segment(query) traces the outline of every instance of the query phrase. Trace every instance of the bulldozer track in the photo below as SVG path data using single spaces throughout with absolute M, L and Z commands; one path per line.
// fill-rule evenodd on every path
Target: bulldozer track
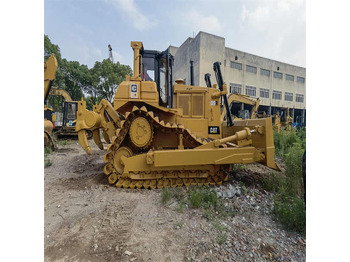
M 160 188 L 164 188 L 195 185 L 220 185 L 223 181 L 227 181 L 228 175 L 224 169 L 217 169 L 210 165 L 203 166 L 199 171 L 198 167 L 190 167 L 185 170 L 181 169 L 166 169 L 154 171 L 144 171 L 132 172 L 127 176 L 123 175 L 114 164 L 113 160 L 117 150 L 123 146 L 130 148 L 135 155 L 148 152 L 142 148 L 138 148 L 132 144 L 128 135 L 132 121 L 137 118 L 142 117 L 146 119 L 152 126 L 152 128 L 158 132 L 169 134 L 170 133 L 183 136 L 183 140 L 187 148 L 193 148 L 208 143 L 211 139 L 200 138 L 180 124 L 165 122 L 159 119 L 152 111 L 148 111 L 145 106 L 139 108 L 134 105 L 133 109 L 125 114 L 125 119 L 121 121 L 120 128 L 117 129 L 116 136 L 112 137 L 111 142 L 107 148 L 107 152 L 104 156 L 104 162 L 107 163 L 104 168 L 104 172 L 108 177 L 109 184 L 114 184 L 119 188 L 143 188 L 147 189 Z M 224 167 L 228 170 L 228 165 Z M 151 137 L 153 140 L 153 133 Z

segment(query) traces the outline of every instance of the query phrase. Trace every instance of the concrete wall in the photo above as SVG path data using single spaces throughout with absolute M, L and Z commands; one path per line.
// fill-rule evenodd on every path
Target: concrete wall
M 194 85 L 199 85 L 199 77 L 200 67 L 199 58 L 200 52 L 196 51 L 200 49 L 200 39 L 196 37 L 195 39 L 189 37 L 178 49 L 174 57 L 173 79 L 175 80 L 180 78 L 184 79 L 186 84 L 190 84 L 190 61 L 193 61 L 194 73 Z
M 306 101 L 305 83 L 303 84 L 297 82 L 297 76 L 306 78 L 306 72 L 305 68 L 300 67 L 268 59 L 229 48 L 225 48 L 225 79 L 226 83 L 236 83 L 242 85 L 242 93 L 245 94 L 245 85 L 256 87 L 256 94 L 261 100 L 261 105 L 280 107 L 285 107 L 305 109 L 306 105 L 305 101 Z M 270 89 L 269 98 L 264 98 L 260 97 L 260 88 Z M 282 99 L 278 100 L 272 99 L 273 90 L 282 91 Z M 299 103 L 295 101 L 296 94 L 304 94 L 304 103 Z M 242 70 L 230 67 L 230 62 L 242 63 Z M 293 102 L 285 100 L 285 92 L 293 93 Z M 253 73 L 246 70 L 246 65 L 257 67 L 257 72 Z M 270 76 L 263 75 L 260 71 L 261 68 L 270 71 Z M 274 76 L 274 72 L 282 73 L 282 79 L 276 78 Z M 294 81 L 286 80 L 286 74 L 294 76 Z
M 205 79 L 204 77 L 206 73 L 211 73 L 211 80 L 212 84 L 216 83 L 215 74 L 213 70 L 213 63 L 218 61 L 222 64 L 224 60 L 225 42 L 224 38 L 209 34 L 199 34 L 195 37 L 200 39 L 200 62 L 199 85 L 202 86 L 206 86 Z M 225 80 L 223 69 L 221 65 L 221 69 L 223 76 L 225 82 Z

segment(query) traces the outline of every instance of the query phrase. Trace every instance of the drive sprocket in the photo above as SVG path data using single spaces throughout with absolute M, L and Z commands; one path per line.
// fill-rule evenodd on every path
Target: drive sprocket
M 130 139 L 134 146 L 138 149 L 147 149 L 150 145 L 152 141 L 153 135 L 153 130 L 152 126 L 147 119 L 141 116 L 137 116 L 139 117 L 134 118 L 131 123 L 129 133 Z

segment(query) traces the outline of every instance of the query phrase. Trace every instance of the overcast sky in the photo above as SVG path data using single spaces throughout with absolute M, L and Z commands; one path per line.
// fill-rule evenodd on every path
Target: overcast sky
M 63 57 L 69 60 L 74 60 L 92 67 L 95 61 L 101 61 L 108 57 L 108 44 L 112 45 L 114 60 L 131 66 L 133 53 L 129 41 L 143 41 L 145 49 L 164 51 L 169 45 L 179 46 L 189 37 L 195 35 L 200 31 L 211 33 L 225 38 L 227 47 L 287 63 L 305 67 L 306 38 L 305 0 L 297 0 L 237 1 L 220 0 L 180 1 L 154 0 L 82 0 L 78 1 L 64 0 L 44 0 L 44 33 L 48 35 L 52 42 L 59 45 Z

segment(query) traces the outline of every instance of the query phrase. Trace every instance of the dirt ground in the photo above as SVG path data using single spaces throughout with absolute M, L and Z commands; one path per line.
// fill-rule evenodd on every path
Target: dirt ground
M 101 151 L 90 141 L 93 154 L 88 156 L 75 140 L 72 144 L 59 145 L 59 149 L 46 156 L 53 162 L 50 167 L 45 168 L 45 223 L 44 234 L 45 261 L 305 261 L 305 253 L 306 241 L 304 237 L 294 232 L 285 231 L 279 223 L 273 220 L 271 213 L 273 205 L 273 196 L 267 192 L 256 188 L 253 182 L 240 196 L 225 200 L 227 205 L 235 206 L 236 213 L 234 217 L 218 219 L 215 223 L 219 223 L 226 229 L 223 241 L 217 241 L 221 235 L 213 221 L 206 219 L 201 210 L 186 208 L 180 213 L 174 199 L 164 206 L 161 201 L 161 190 L 118 189 L 114 186 L 108 185 L 107 178 L 103 172 L 103 156 L 105 151 Z M 224 189 L 230 184 L 239 186 L 232 178 L 219 187 Z

